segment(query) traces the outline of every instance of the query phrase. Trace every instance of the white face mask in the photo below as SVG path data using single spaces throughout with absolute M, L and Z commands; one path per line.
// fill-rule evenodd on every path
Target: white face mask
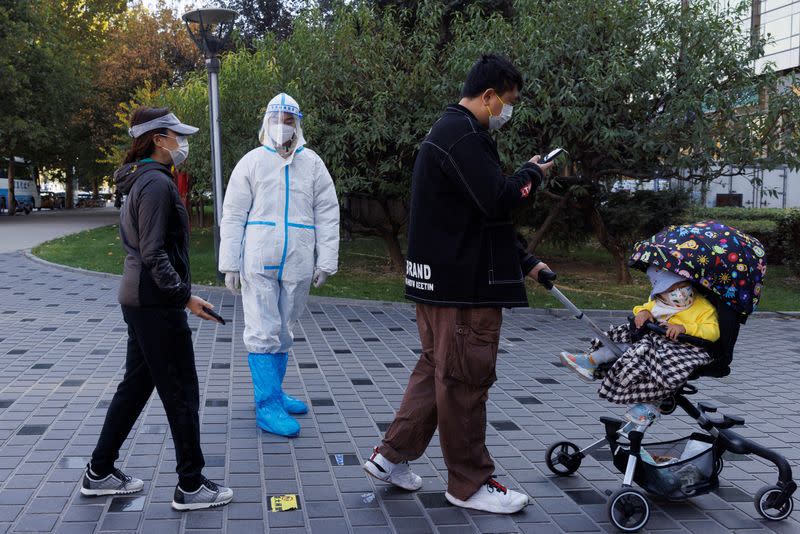
M 663 293 L 659 296 L 666 304 L 679 309 L 684 309 L 688 308 L 693 304 L 694 298 L 694 292 L 692 286 L 686 286 L 688 287 L 677 288 L 671 291 Z
M 177 167 L 183 163 L 188 158 L 189 150 L 189 144 L 186 136 L 176 136 L 175 139 L 179 145 L 176 149 L 169 149 L 164 147 L 170 154 L 174 166 Z
M 489 130 L 494 131 L 499 129 L 511 119 L 513 112 L 513 106 L 505 103 L 498 95 L 495 95 L 503 105 L 500 115 L 496 116 L 492 114 L 491 109 L 487 106 L 490 114 L 489 121 Z
M 283 146 L 292 141 L 296 134 L 296 130 L 295 126 L 284 124 L 269 124 L 268 129 L 268 134 L 277 148 Z

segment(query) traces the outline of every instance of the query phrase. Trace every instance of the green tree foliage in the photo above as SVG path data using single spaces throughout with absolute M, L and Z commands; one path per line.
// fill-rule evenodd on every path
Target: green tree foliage
M 64 142 L 61 125 L 68 121 L 70 111 L 74 111 L 81 96 L 80 64 L 70 53 L 71 27 L 59 18 L 60 10 L 46 1 L 40 4 L 21 0 L 3 0 L 0 4 L 0 104 L 0 155 L 10 158 L 14 156 L 37 162 L 50 162 L 56 160 Z M 13 166 L 9 166 L 9 177 L 13 179 Z M 14 214 L 13 207 L 8 213 Z
M 407 198 L 416 148 L 446 104 L 457 100 L 466 71 L 480 54 L 490 51 L 506 54 L 520 67 L 526 79 L 523 103 L 515 108 L 513 120 L 497 136 L 505 166 L 511 170 L 535 154 L 557 145 L 567 148 L 570 154 L 540 197 L 539 207 L 553 208 L 547 216 L 535 218 L 538 229 L 533 246 L 568 214 L 577 229 L 589 229 L 615 257 L 620 281 L 630 280 L 624 261 L 631 232 L 643 232 L 648 223 L 615 219 L 603 202 L 623 210 L 622 198 L 609 192 L 620 179 L 674 178 L 690 182 L 706 182 L 723 174 L 737 174 L 746 165 L 800 167 L 798 155 L 800 103 L 771 70 L 753 71 L 763 46 L 738 22 L 748 18 L 747 1 L 729 10 L 719 8 L 714 0 L 695 0 L 690 3 L 631 0 L 580 2 L 568 0 L 516 0 L 510 10 L 505 2 L 478 1 L 360 2 L 341 4 L 331 13 L 320 9 L 305 11 L 294 21 L 292 34 L 282 40 L 267 36 L 253 48 L 225 55 L 220 77 L 223 150 L 226 177 L 237 159 L 255 145 L 261 115 L 270 97 L 282 90 L 296 97 L 306 113 L 305 128 L 310 147 L 320 153 L 333 174 L 341 197 L 383 202 L 386 224 L 372 230 L 396 244 L 402 221 L 393 224 L 389 206 Z M 189 165 L 201 185 L 209 182 L 205 76 L 199 75 L 179 89 L 142 93 L 136 102 L 167 101 L 182 117 L 204 128 L 194 140 Z
M 283 39 L 291 33 L 292 23 L 292 10 L 294 5 L 284 0 L 227 0 L 221 3 L 223 7 L 237 11 L 239 15 L 238 33 L 249 44 L 254 43 L 270 33 Z
M 623 190 L 607 192 L 603 194 L 598 211 L 599 215 L 603 220 L 603 225 L 625 251 L 632 249 L 635 243 L 660 231 L 665 227 L 680 219 L 688 206 L 689 196 L 686 191 L 677 189 L 673 190 L 653 191 L 649 190 L 627 191 Z
M 706 182 L 724 174 L 743 174 L 745 165 L 799 167 L 797 134 L 800 115 L 800 100 L 780 85 L 777 75 L 769 69 L 756 73 L 753 67 L 764 43 L 754 42 L 739 21 L 748 19 L 749 1 L 724 11 L 712 0 L 697 0 L 690 3 L 647 1 L 588 2 L 519 0 L 515 4 L 516 18 L 464 16 L 455 28 L 454 51 L 448 63 L 454 78 L 483 50 L 494 49 L 509 55 L 527 78 L 524 104 L 516 110 L 512 126 L 498 138 L 506 158 L 561 145 L 569 150 L 569 159 L 560 171 L 568 188 L 555 186 L 545 195 L 558 212 L 566 208 L 580 211 L 599 239 L 616 259 L 619 281 L 628 282 L 623 242 L 610 231 L 599 207 L 603 192 L 620 179 L 676 178 L 692 182 Z
M 258 43 L 255 50 L 244 49 L 223 58 L 220 76 L 222 153 L 226 180 L 237 160 L 258 144 L 257 135 L 267 103 L 275 94 L 284 91 L 295 97 L 304 111 L 304 131 L 310 147 L 319 153 L 335 178 L 339 195 L 352 196 L 360 205 L 366 197 L 378 204 L 358 211 L 367 218 L 356 222 L 354 229 L 379 235 L 387 241 L 396 268 L 400 269 L 399 236 L 405 222 L 405 209 L 399 210 L 395 207 L 407 197 L 416 147 L 448 100 L 437 65 L 437 54 L 430 44 L 438 38 L 438 14 L 433 7 L 411 33 L 404 25 L 404 15 L 389 11 L 379 16 L 368 6 L 355 9 L 342 8 L 329 23 L 320 11 L 308 12 L 299 19 L 291 36 L 280 42 L 268 39 Z M 197 187 L 208 187 L 210 175 L 206 77 L 199 74 L 181 88 L 159 91 L 143 90 L 126 110 L 141 105 L 168 105 L 184 120 L 201 127 L 201 133 L 193 137 L 187 168 L 195 178 Z M 124 113 L 121 127 L 129 113 Z
M 223 170 L 226 181 L 237 161 L 247 152 L 258 146 L 258 134 L 268 101 L 282 89 L 274 59 L 274 41 L 261 42 L 256 50 L 241 50 L 236 53 L 226 55 L 222 62 L 219 77 L 221 100 L 221 130 Z M 120 162 L 130 143 L 127 131 L 133 110 L 141 106 L 167 107 L 184 122 L 199 127 L 200 131 L 191 138 L 189 158 L 183 166 L 193 177 L 194 188 L 201 192 L 211 190 L 210 137 L 207 83 L 205 70 L 190 74 L 182 85 L 153 87 L 149 82 L 140 88 L 129 102 L 124 103 L 117 114 L 117 133 L 114 146 L 108 159 Z
M 139 87 L 148 82 L 157 86 L 176 84 L 199 66 L 199 55 L 176 14 L 162 4 L 154 13 L 139 5 L 127 6 L 126 0 L 84 0 L 80 2 L 0 0 L 0 73 L 4 82 L 0 85 L 0 154 L 20 156 L 67 179 L 68 196 L 74 178 L 79 178 L 80 185 L 96 187 L 109 175 L 114 165 L 105 157 L 116 131 L 116 115 L 121 102 L 127 102 Z
M 91 147 L 111 156 L 100 158 L 106 166 L 106 175 L 119 162 L 118 153 L 114 151 L 114 135 L 119 132 L 117 114 L 121 102 L 126 103 L 143 87 L 178 87 L 193 78 L 203 62 L 200 52 L 190 39 L 182 22 L 174 11 L 163 6 L 153 13 L 139 4 L 112 18 L 108 25 L 107 36 L 101 47 L 96 68 L 92 69 L 92 90 L 82 111 L 81 122 L 86 125 L 91 136 Z

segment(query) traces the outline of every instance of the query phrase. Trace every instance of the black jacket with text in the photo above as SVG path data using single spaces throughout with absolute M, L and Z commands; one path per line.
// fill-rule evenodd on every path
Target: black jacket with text
M 488 131 L 464 106 L 450 105 L 434 125 L 421 145 L 413 170 L 405 287 L 407 298 L 420 303 L 461 307 L 495 306 L 504 307 L 523 307 L 528 305 L 523 277 L 540 261 L 526 252 L 511 222 L 511 210 L 538 188 L 543 176 L 537 164 L 527 163 L 511 176 L 504 175 L 495 143 Z

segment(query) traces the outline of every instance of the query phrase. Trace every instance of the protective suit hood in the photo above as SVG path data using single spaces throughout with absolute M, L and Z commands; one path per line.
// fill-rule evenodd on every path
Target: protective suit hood
M 307 144 L 303 134 L 302 123 L 303 115 L 296 100 L 285 93 L 279 93 L 268 104 L 259 133 L 259 142 L 268 150 L 274 152 L 287 159 L 291 158 L 298 150 Z M 281 134 L 287 130 L 286 118 L 294 123 L 294 134 L 288 147 L 284 146 L 286 142 Z

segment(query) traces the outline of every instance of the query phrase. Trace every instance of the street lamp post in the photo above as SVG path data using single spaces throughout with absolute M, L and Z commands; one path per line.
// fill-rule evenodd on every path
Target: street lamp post
M 238 13 L 229 9 L 200 9 L 185 13 L 182 18 L 192 39 L 205 56 L 209 83 L 210 144 L 214 209 L 214 244 L 215 262 L 217 269 L 219 264 L 220 228 L 222 213 L 223 186 L 219 112 L 219 91 L 218 76 L 220 69 L 219 53 L 226 45 Z M 217 270 L 217 281 L 222 281 L 222 274 Z

